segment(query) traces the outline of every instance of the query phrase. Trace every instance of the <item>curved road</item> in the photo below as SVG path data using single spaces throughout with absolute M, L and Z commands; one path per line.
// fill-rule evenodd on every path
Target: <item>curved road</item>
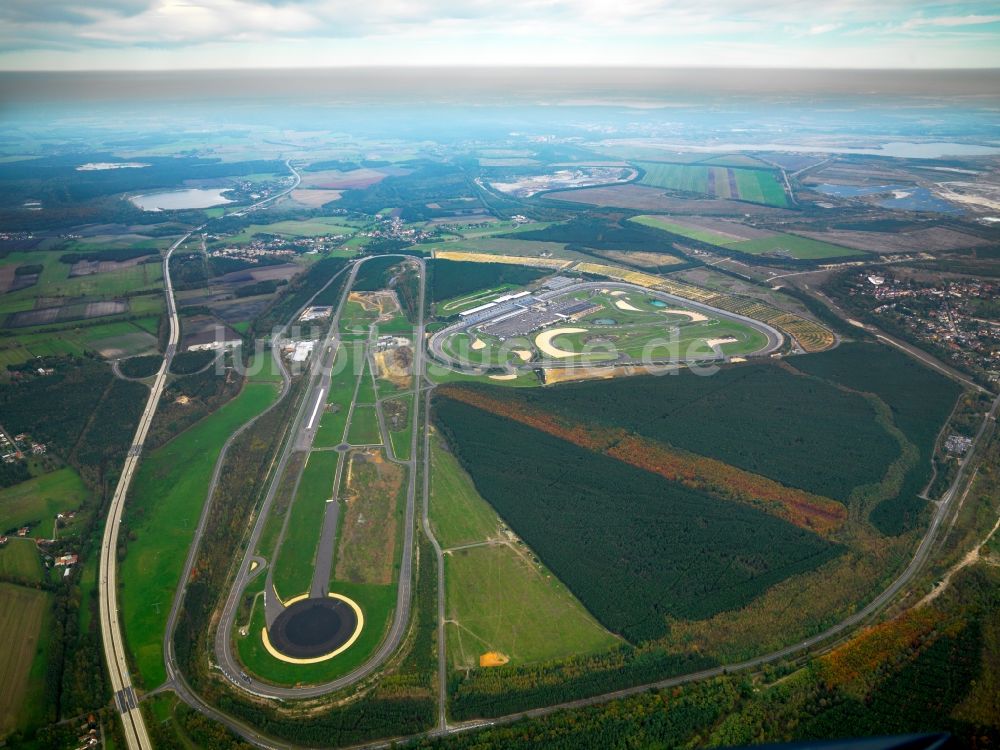
M 690 300 L 665 292 L 623 282 L 609 280 L 605 282 L 582 282 L 564 288 L 535 295 L 539 299 L 546 300 L 583 290 L 594 289 L 611 289 L 633 291 L 668 302 L 710 314 L 715 317 L 735 321 L 753 328 L 767 336 L 767 345 L 750 356 L 763 356 L 778 350 L 784 342 L 784 335 L 775 328 L 761 321 Z M 486 369 L 467 362 L 461 362 L 446 353 L 442 347 L 447 336 L 487 322 L 491 319 L 486 319 L 471 323 L 461 321 L 434 333 L 427 344 L 432 356 L 447 366 L 468 372 L 470 367 L 477 372 L 482 372 Z M 664 365 L 695 361 L 708 361 L 708 357 L 700 356 L 645 362 L 633 362 L 611 361 L 596 363 L 571 363 L 551 361 L 532 362 L 524 364 L 509 364 L 505 367 L 511 371 L 522 371 L 548 367 L 569 368 L 599 368 L 625 364 Z M 715 359 L 725 359 L 724 355 L 719 354 Z
M 249 564 L 257 559 L 254 553 L 284 469 L 291 454 L 300 443 L 300 433 L 307 430 L 304 423 L 315 398 L 308 394 L 300 406 L 291 435 L 286 442 L 281 459 L 247 545 L 247 552 L 225 604 L 216 634 L 215 655 L 222 672 L 232 684 L 256 696 L 283 699 L 316 697 L 347 687 L 376 671 L 397 648 L 408 628 L 412 594 L 413 539 L 415 530 L 416 462 L 412 463 L 409 474 L 404 526 L 404 535 L 398 583 L 398 595 L 392 624 L 388 633 L 374 654 L 355 670 L 337 679 L 319 684 L 300 687 L 281 687 L 250 677 L 242 678 L 242 668 L 232 652 L 231 634 L 240 595 L 250 579 L 262 572 L 260 565 L 251 573 Z M 418 262 L 420 266 L 420 292 L 418 320 L 414 328 L 415 343 L 413 365 L 414 383 L 419 383 L 419 375 L 423 370 L 423 347 L 418 344 L 424 339 L 424 320 L 423 313 L 426 271 L 423 260 L 409 256 L 398 256 Z M 412 413 L 411 457 L 417 455 L 420 416 L 419 399 L 415 398 Z M 329 371 L 315 366 L 306 394 L 318 393 L 321 387 L 321 376 L 329 387 Z M 331 323 L 331 331 L 335 333 L 339 310 Z M 360 266 L 366 258 L 355 264 L 350 283 Z M 349 282 L 341 299 L 341 307 L 350 289 Z M 194 545 L 199 542 L 202 529 L 198 528 Z M 176 664 L 167 668 L 177 675 Z M 324 359 L 317 356 L 314 365 Z
M 145 750 L 152 747 L 131 679 L 119 615 L 117 576 L 117 543 L 126 498 L 140 458 L 141 451 L 167 381 L 168 372 L 179 341 L 180 329 L 169 266 L 170 258 L 175 250 L 193 234 L 206 226 L 207 222 L 188 232 L 172 244 L 163 258 L 163 274 L 170 332 L 163 362 L 154 380 L 110 504 L 101 543 L 98 587 L 101 635 L 116 708 L 121 715 L 126 742 L 130 750 Z M 287 160 L 286 165 L 295 177 L 292 185 L 285 190 L 240 210 L 232 215 L 241 215 L 290 193 L 302 181 L 299 174 Z

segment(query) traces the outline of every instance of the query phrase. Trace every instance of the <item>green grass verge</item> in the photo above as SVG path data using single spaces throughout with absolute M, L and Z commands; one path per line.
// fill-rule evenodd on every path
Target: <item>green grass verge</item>
M 149 688 L 162 684 L 166 677 L 162 652 L 162 644 L 168 612 L 181 572 L 194 529 L 200 516 L 215 463 L 224 444 L 234 430 L 269 406 L 279 391 L 273 382 L 259 382 L 251 379 L 238 396 L 145 458 L 135 479 L 126 508 L 126 524 L 132 537 L 120 574 L 122 585 L 121 608 L 127 641 L 134 657 L 142 683 Z
M 300 481 L 273 573 L 275 587 L 280 597 L 285 600 L 308 591 L 312 580 L 316 551 L 328 502 L 333 492 L 333 483 L 339 454 L 334 451 L 313 451 L 309 456 Z

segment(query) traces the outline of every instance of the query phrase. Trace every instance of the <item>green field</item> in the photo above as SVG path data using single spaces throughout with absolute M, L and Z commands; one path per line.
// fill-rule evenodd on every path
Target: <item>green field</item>
M 361 406 L 355 405 L 351 418 L 348 434 L 348 443 L 352 445 L 372 445 L 381 444 L 382 440 L 376 412 L 374 406 Z
M 223 445 L 234 430 L 269 406 L 277 395 L 278 387 L 263 374 L 261 380 L 252 377 L 237 397 L 166 444 L 145 456 L 134 482 L 126 508 L 126 525 L 135 537 L 129 542 L 127 555 L 122 563 L 120 576 L 123 583 L 121 606 L 126 636 L 143 684 L 151 688 L 162 683 L 166 676 L 163 662 L 162 647 L 166 620 L 195 526 L 201 513 L 214 466 Z
M 777 254 L 784 255 L 803 260 L 815 260 L 864 255 L 863 251 L 796 235 L 775 232 L 774 236 L 755 239 L 741 239 L 735 236 L 705 228 L 675 223 L 664 217 L 652 215 L 636 216 L 630 220 L 643 225 L 664 230 L 673 234 L 720 247 L 752 255 Z M 738 227 L 734 227 L 734 231 L 738 231 Z
M 0 738 L 18 728 L 31 726 L 40 721 L 52 718 L 53 707 L 45 703 L 45 679 L 51 615 L 50 606 L 52 595 L 46 592 L 5 583 L 0 583 L 0 640 L 0 733 Z
M 643 215 L 630 218 L 630 220 L 642 225 L 664 230 L 676 235 L 718 246 L 726 246 L 743 241 L 739 238 L 707 229 L 685 225 L 670 221 L 665 217 L 653 215 Z
M 0 369 L 9 364 L 19 364 L 35 357 L 68 355 L 81 356 L 86 352 L 96 350 L 104 352 L 113 357 L 125 357 L 157 351 L 155 334 L 159 317 L 148 317 L 130 321 L 119 321 L 94 325 L 82 325 L 78 322 L 64 324 L 65 328 L 56 332 L 34 333 L 34 329 L 19 330 L 12 336 L 0 338 Z
M 488 651 L 498 651 L 509 658 L 512 665 L 582 655 L 606 649 L 618 642 L 580 604 L 556 577 L 529 559 L 530 552 L 522 546 L 505 544 L 498 546 L 482 546 L 445 553 L 448 631 L 447 642 L 452 665 L 456 669 L 478 667 L 480 655 Z
M 810 260 L 865 255 L 864 251 L 844 247 L 800 236 L 787 234 L 781 234 L 771 237 L 749 240 L 734 243 L 728 246 L 732 249 L 752 255 L 777 254 L 790 256 L 796 259 Z
M 645 172 L 639 184 L 712 196 L 722 199 L 737 199 L 771 206 L 784 207 L 788 204 L 783 184 L 776 172 L 768 169 L 755 169 L 738 167 L 715 166 L 700 164 L 683 164 L 652 162 L 637 162 Z M 733 175 L 737 190 L 733 195 L 729 179 L 729 173 Z
M 350 342 L 341 344 L 333 367 L 329 393 L 326 402 L 327 406 L 320 419 L 314 442 L 314 447 L 335 447 L 343 442 L 350 405 L 352 401 L 356 384 L 355 346 Z
M 617 641 L 594 620 L 558 579 L 530 559 L 530 551 L 515 543 L 446 552 L 447 615 L 449 620 L 447 640 L 453 667 L 477 667 L 479 654 L 496 649 L 509 657 L 513 663 L 550 659 L 602 650 Z M 430 516 L 436 537 L 444 549 L 496 539 L 500 536 L 501 522 L 493 509 L 479 496 L 471 479 L 438 438 L 431 443 L 431 485 Z
M 498 535 L 500 522 L 495 512 L 479 495 L 471 479 L 442 440 L 436 438 L 431 441 L 431 486 L 430 517 L 436 538 L 443 548 L 448 548 L 481 541 Z
M 349 597 L 360 605 L 364 618 L 364 626 L 356 642 L 341 654 L 325 662 L 306 665 L 291 664 L 274 658 L 266 651 L 262 641 L 262 632 L 264 625 L 263 607 L 255 607 L 247 636 L 235 635 L 238 656 L 249 672 L 262 679 L 279 684 L 315 683 L 334 679 L 349 672 L 364 662 L 379 645 L 389 624 L 396 602 L 396 587 L 345 583 L 336 583 L 333 591 Z
M 386 421 L 388 432 L 388 436 L 392 446 L 394 456 L 401 460 L 408 460 L 412 441 L 412 410 L 413 396 L 408 393 L 394 397 L 392 401 L 404 404 L 407 411 L 402 429 L 392 429 L 386 417 Z M 384 402 L 381 408 L 385 409 L 386 404 Z
M 11 578 L 31 582 L 41 582 L 44 576 L 44 572 L 38 550 L 34 542 L 16 538 L 10 538 L 6 544 L 0 547 L 0 577 Z
M 89 491 L 72 468 L 67 467 L 57 471 L 42 475 L 0 491 L 0 533 L 18 528 L 33 523 L 30 536 L 34 538 L 51 538 L 56 513 L 78 509 L 90 495 Z
M 274 564 L 273 576 L 276 591 L 284 601 L 308 591 L 313 577 L 315 557 L 328 501 L 333 493 L 333 483 L 339 455 L 336 451 L 312 451 L 303 471 L 289 517 L 281 547 Z
M 226 238 L 226 242 L 249 242 L 254 235 L 259 233 L 280 235 L 294 237 L 311 237 L 342 234 L 352 234 L 357 231 L 357 227 L 344 224 L 342 219 L 330 217 L 320 217 L 301 221 L 290 220 L 264 224 L 253 224 L 247 227 L 237 234 Z
M 375 386 L 370 364 L 366 356 L 363 361 L 364 363 L 364 371 L 360 379 L 356 400 L 356 404 L 374 404 L 376 400 Z

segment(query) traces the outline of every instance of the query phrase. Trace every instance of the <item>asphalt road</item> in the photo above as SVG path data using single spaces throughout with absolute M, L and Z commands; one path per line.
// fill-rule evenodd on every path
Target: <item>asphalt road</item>
M 170 333 L 164 359 L 152 385 L 146 405 L 141 416 L 111 502 L 101 544 L 99 576 L 99 601 L 101 634 L 116 708 L 121 716 L 126 742 L 130 750 L 144 750 L 152 747 L 131 679 L 119 616 L 117 577 L 117 542 L 126 498 L 140 458 L 141 451 L 167 380 L 167 374 L 179 341 L 180 330 L 169 269 L 169 262 L 172 252 L 197 230 L 193 230 L 173 243 L 163 259 L 163 274 L 165 283 Z
M 169 266 L 169 260 L 175 250 L 194 233 L 204 228 L 205 223 L 187 233 L 171 245 L 163 259 L 163 274 L 170 332 L 163 362 L 154 380 L 110 504 L 101 543 L 98 588 L 101 635 L 116 708 L 121 716 L 126 742 L 130 750 L 151 748 L 150 740 L 131 679 L 119 616 L 117 577 L 117 544 L 124 507 L 130 486 L 139 462 L 142 449 L 167 381 L 170 365 L 179 343 L 180 329 Z M 284 191 L 251 205 L 234 215 L 241 215 L 291 192 L 301 181 L 299 173 L 286 160 L 286 165 L 294 176 L 293 184 Z
M 724 319 L 732 320 L 747 325 L 764 334 L 768 340 L 766 346 L 757 352 L 756 356 L 767 355 L 779 349 L 784 341 L 784 335 L 772 326 L 749 317 L 716 308 L 664 292 L 626 283 L 609 280 L 605 282 L 583 282 L 557 290 L 536 294 L 537 298 L 545 300 L 588 289 L 612 289 L 636 292 L 667 302 L 680 305 Z M 451 335 L 488 321 L 481 320 L 474 323 L 458 322 L 434 333 L 427 344 L 432 356 L 449 367 L 467 371 L 473 370 L 480 371 L 484 369 L 467 362 L 461 362 L 446 353 L 443 348 L 444 341 Z M 622 364 L 614 361 L 598 363 L 573 363 L 545 361 L 506 365 L 508 370 L 532 370 L 547 366 L 563 368 L 571 367 L 592 368 Z M 632 364 L 665 365 L 691 361 L 708 361 L 704 355 L 683 358 L 634 363 Z M 722 354 L 717 359 L 725 359 Z
M 276 686 L 254 678 L 242 679 L 242 667 L 232 653 L 231 634 L 241 593 L 246 584 L 260 569 L 250 572 L 249 568 L 285 465 L 293 450 L 311 444 L 317 424 L 307 428 L 316 395 L 324 382 L 329 389 L 329 369 L 320 367 L 312 375 L 306 394 L 313 394 L 303 400 L 282 456 L 247 546 L 248 551 L 225 603 L 215 640 L 215 658 L 221 671 L 233 685 L 254 695 L 280 699 L 308 698 L 322 695 L 350 686 L 377 670 L 396 649 L 407 630 L 412 597 L 413 540 L 415 527 L 416 473 L 411 466 L 407 491 L 403 545 L 398 582 L 398 595 L 393 620 L 388 633 L 374 654 L 356 669 L 338 679 L 315 685 L 296 687 Z M 421 265 L 420 317 L 414 329 L 415 341 L 420 343 L 424 338 L 423 305 L 426 291 L 424 281 L 426 272 L 422 259 L 413 259 Z M 412 413 L 411 457 L 417 454 L 421 411 L 415 398 Z M 418 344 L 414 348 L 413 373 L 423 373 L 423 349 Z M 346 290 L 331 325 L 331 332 L 335 332 L 346 295 Z M 361 263 L 363 259 L 352 270 L 351 282 Z M 203 530 L 196 531 L 196 544 Z M 420 383 L 419 378 L 414 377 L 414 384 Z M 265 600 L 269 594 L 265 586 Z M 302 433 L 314 433 L 304 437 Z

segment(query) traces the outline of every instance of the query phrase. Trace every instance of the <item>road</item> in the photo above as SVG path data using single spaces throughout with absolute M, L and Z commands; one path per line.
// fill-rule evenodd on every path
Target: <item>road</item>
M 419 401 L 415 396 L 412 412 L 411 456 L 405 513 L 403 545 L 399 572 L 397 602 L 389 632 L 373 655 L 355 670 L 335 680 L 303 687 L 286 687 L 274 685 L 251 677 L 248 681 L 241 678 L 243 669 L 232 652 L 231 634 L 241 593 L 249 581 L 261 572 L 261 566 L 250 572 L 251 563 L 259 558 L 254 554 L 281 477 L 292 453 L 311 443 L 317 425 L 308 426 L 309 418 L 319 391 L 325 387 L 329 393 L 330 369 L 316 366 L 322 358 L 318 357 L 313 362 L 313 371 L 291 433 L 246 547 L 247 552 L 224 606 L 215 639 L 215 658 L 221 671 L 232 684 L 256 696 L 283 699 L 316 697 L 347 687 L 376 671 L 397 648 L 408 627 L 412 596 L 412 571 L 417 485 L 414 458 L 417 454 L 421 412 Z M 419 263 L 421 280 L 418 321 L 414 328 L 415 343 L 413 365 L 415 387 L 420 381 L 416 374 L 423 372 L 423 349 L 419 344 L 424 338 L 425 265 L 422 259 L 415 259 L 410 256 L 399 256 Z M 352 275 L 331 324 L 329 341 L 323 347 L 333 342 L 340 314 L 348 291 L 362 259 L 352 270 Z M 199 543 L 202 530 L 196 530 L 195 544 Z M 265 586 L 265 601 L 269 595 Z
M 171 245 L 163 259 L 163 274 L 170 332 L 163 362 L 156 375 L 111 500 L 101 542 L 98 587 L 101 635 L 116 709 L 121 716 L 126 743 L 130 750 L 144 750 L 152 747 L 131 678 L 120 620 L 117 579 L 117 543 L 127 495 L 140 460 L 141 452 L 167 381 L 170 366 L 179 342 L 180 328 L 169 265 L 173 252 L 192 235 L 205 227 L 207 223 L 189 231 Z M 233 215 L 242 215 L 279 198 L 295 189 L 302 178 L 287 160 L 286 165 L 294 176 L 293 184 L 283 191 L 253 204 Z
M 139 463 L 141 451 L 167 380 L 168 371 L 179 341 L 180 330 L 169 267 L 170 258 L 174 251 L 197 230 L 192 230 L 170 246 L 163 260 L 163 266 L 170 332 L 164 359 L 154 380 L 114 493 L 111 502 L 101 544 L 99 576 L 99 598 L 101 634 L 116 707 L 121 716 L 126 742 L 130 750 L 145 750 L 152 747 L 133 686 L 119 619 L 117 576 L 118 559 L 117 544 L 125 502 L 132 480 Z
M 716 308 L 668 293 L 623 282 L 610 281 L 583 282 L 559 289 L 534 295 L 539 299 L 544 300 L 591 289 L 611 289 L 635 292 L 667 302 L 706 313 L 718 318 L 735 321 L 747 325 L 764 334 L 768 344 L 751 356 L 763 356 L 779 350 L 785 339 L 783 334 L 768 324 L 746 316 Z M 453 334 L 487 322 L 489 318 L 471 323 L 461 321 L 436 332 L 431 337 L 427 345 L 431 355 L 446 366 L 464 371 L 482 372 L 484 368 L 459 361 L 445 352 L 443 346 L 445 340 Z M 620 360 L 595 363 L 590 362 L 574 363 L 548 361 L 519 364 L 508 364 L 506 369 L 527 371 L 549 366 L 561 368 L 598 368 L 623 364 L 666 365 L 692 361 L 708 361 L 704 354 L 694 356 L 644 362 L 624 362 Z M 716 359 L 726 359 L 721 353 Z

